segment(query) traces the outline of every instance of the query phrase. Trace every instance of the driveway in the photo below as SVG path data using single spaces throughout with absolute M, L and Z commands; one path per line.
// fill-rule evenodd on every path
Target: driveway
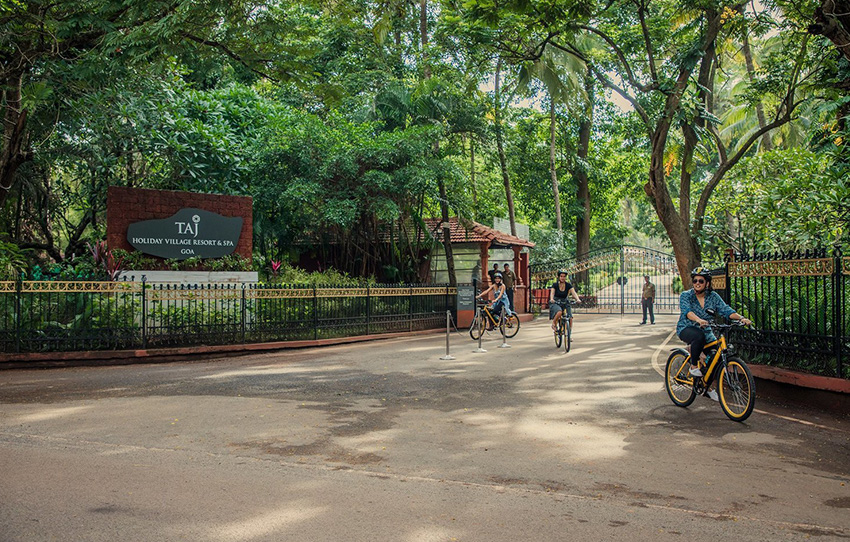
M 504 350 L 495 334 L 484 338 L 485 353 L 472 353 L 477 345 L 462 333 L 451 336 L 453 361 L 444 361 L 445 335 L 167 364 L 0 372 L 0 538 L 3 542 L 74 541 L 342 541 L 703 540 L 722 537 L 741 541 L 850 539 L 850 424 L 845 416 L 790 408 L 760 400 L 752 417 L 741 425 L 726 419 L 717 403 L 701 397 L 688 409 L 676 408 L 666 396 L 660 371 L 670 347 L 674 316 L 659 316 L 656 325 L 638 326 L 635 316 L 578 315 L 571 353 L 556 350 L 546 320 L 527 323 Z

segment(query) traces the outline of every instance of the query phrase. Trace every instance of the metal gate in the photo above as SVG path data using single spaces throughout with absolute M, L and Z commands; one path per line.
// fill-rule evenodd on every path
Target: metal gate
M 649 276 L 651 282 L 656 285 L 655 314 L 677 314 L 679 310 L 679 293 L 683 290 L 674 255 L 647 248 L 625 245 L 596 250 L 573 260 L 535 264 L 530 266 L 531 281 L 529 307 L 540 310 L 548 308 L 549 289 L 557 279 L 557 271 L 564 268 L 569 274 L 569 279 L 582 299 L 582 304 L 573 308 L 578 312 L 587 312 L 619 314 L 638 314 L 642 312 L 641 301 L 645 275 Z

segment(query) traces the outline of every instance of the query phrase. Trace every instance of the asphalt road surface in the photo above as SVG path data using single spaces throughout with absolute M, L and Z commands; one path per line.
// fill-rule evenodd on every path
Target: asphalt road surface
M 495 334 L 485 338 L 486 353 L 472 353 L 476 345 L 465 333 L 452 335 L 452 361 L 444 361 L 445 336 L 435 335 L 331 347 L 167 364 L 0 372 L 0 542 L 80 541 L 235 542 L 284 541 L 479 541 L 710 540 L 761 541 L 850 539 L 850 422 L 845 414 L 790 408 L 760 399 L 751 418 L 741 425 L 727 419 L 716 402 L 700 397 L 688 410 L 674 406 L 666 395 L 659 370 L 669 351 L 673 316 L 659 316 L 657 325 L 638 326 L 639 317 L 579 315 L 571 353 L 556 350 L 546 320 L 526 324 L 504 350 Z

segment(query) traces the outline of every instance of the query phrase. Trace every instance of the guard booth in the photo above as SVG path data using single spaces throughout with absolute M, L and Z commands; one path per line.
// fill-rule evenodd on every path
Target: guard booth
M 490 286 L 489 272 L 495 263 L 501 271 L 506 262 L 518 277 L 514 289 L 514 305 L 512 309 L 520 314 L 530 312 L 528 304 L 529 266 L 530 251 L 535 245 L 534 243 L 470 220 L 464 220 L 453 217 L 448 221 L 455 267 L 455 272 L 458 283 L 475 285 L 479 292 Z M 444 248 L 442 222 L 437 219 L 427 219 L 428 233 L 437 242 L 430 257 L 431 267 L 431 282 L 436 284 L 449 283 Z

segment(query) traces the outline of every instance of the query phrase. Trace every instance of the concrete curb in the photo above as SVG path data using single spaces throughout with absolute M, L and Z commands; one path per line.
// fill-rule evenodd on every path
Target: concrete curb
M 775 402 L 818 408 L 835 412 L 850 412 L 850 380 L 808 374 L 770 366 L 749 364 L 751 372 L 756 380 L 756 387 L 757 395 Z

